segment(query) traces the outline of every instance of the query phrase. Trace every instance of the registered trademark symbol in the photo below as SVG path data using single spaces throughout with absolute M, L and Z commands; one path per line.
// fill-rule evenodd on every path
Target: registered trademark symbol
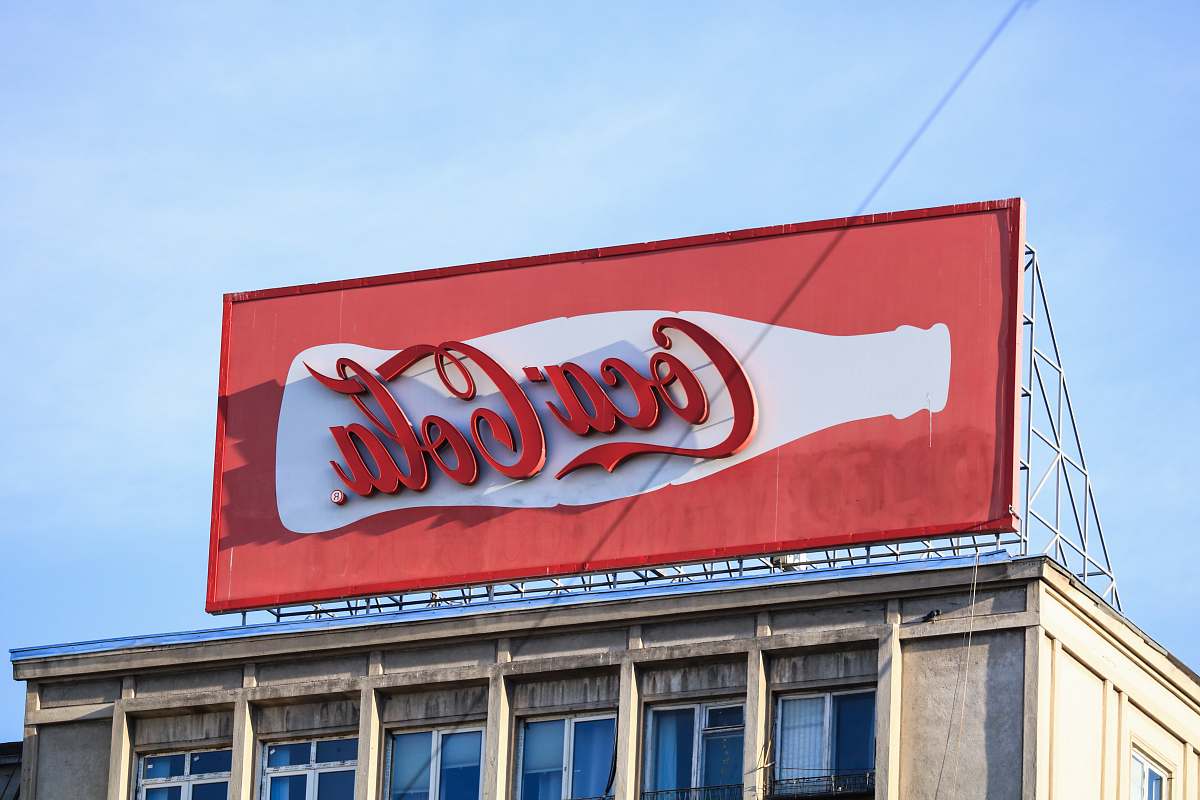
M 345 504 L 348 498 L 344 491 L 335 488 L 330 494 L 330 500 L 335 504 L 340 506 Z

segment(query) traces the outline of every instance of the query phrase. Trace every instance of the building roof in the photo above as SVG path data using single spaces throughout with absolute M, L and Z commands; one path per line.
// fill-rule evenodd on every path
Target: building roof
M 1171 680 L 1200 701 L 1200 677 L 1060 565 L 1045 556 L 1014 558 L 1003 551 L 979 556 L 948 557 L 830 569 L 805 569 L 767 575 L 617 589 L 342 617 L 235 626 L 10 649 L 15 680 L 57 680 L 107 673 L 186 666 L 193 670 L 240 661 L 308 656 L 348 649 L 365 650 L 408 645 L 427 646 L 468 636 L 523 637 L 538 629 L 544 634 L 577 626 L 646 623 L 724 613 L 733 608 L 765 608 L 794 605 L 816 607 L 855 598 L 946 594 L 975 584 L 997 586 L 1038 581 L 1065 597 L 1113 638 L 1159 662 L 1157 669 L 1173 674 Z
M 482 616 L 518 610 L 544 610 L 672 596 L 682 596 L 733 589 L 763 588 L 782 584 L 817 583 L 899 573 L 922 572 L 968 567 L 975 563 L 974 555 L 907 562 L 876 564 L 830 569 L 801 570 L 768 575 L 710 580 L 518 599 L 508 599 L 469 605 L 414 609 L 349 617 L 295 620 L 122 637 L 9 649 L 10 659 L 14 664 L 30 660 L 156 647 L 255 638 L 259 637 Z M 1014 561 L 1006 552 L 980 555 L 979 564 L 984 565 Z

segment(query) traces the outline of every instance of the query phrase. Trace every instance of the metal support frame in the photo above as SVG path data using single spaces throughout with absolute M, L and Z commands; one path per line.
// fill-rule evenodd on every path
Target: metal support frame
M 1084 457 L 1078 426 L 1051 317 L 1036 249 L 1026 246 L 1025 291 L 1023 314 L 1021 416 L 1022 554 L 1039 553 L 1053 557 L 1119 612 L 1122 605 L 1099 517 L 1093 484 Z
M 1014 557 L 1043 554 L 1053 557 L 1119 612 L 1121 602 L 1099 519 L 1093 486 L 1087 469 L 1035 248 L 1025 247 L 1025 293 L 1022 310 L 1022 363 L 1018 422 L 1021 438 L 1018 489 L 1020 526 L 1016 532 L 972 534 L 931 539 L 719 561 L 577 575 L 299 605 L 263 610 L 275 619 L 343 617 L 450 606 L 472 605 L 510 599 L 605 592 L 633 587 L 737 578 L 792 571 L 829 570 L 875 563 L 915 561 L 1005 551 Z

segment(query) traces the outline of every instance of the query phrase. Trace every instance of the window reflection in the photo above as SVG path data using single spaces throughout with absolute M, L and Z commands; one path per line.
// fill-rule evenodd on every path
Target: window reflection
M 393 734 L 391 738 L 389 784 L 388 797 L 392 800 L 476 800 L 480 797 L 483 733 L 482 729 L 456 729 Z
M 522 800 L 575 800 L 611 797 L 615 765 L 616 719 L 610 715 L 591 717 L 564 718 L 523 722 L 521 732 L 519 778 L 519 795 Z

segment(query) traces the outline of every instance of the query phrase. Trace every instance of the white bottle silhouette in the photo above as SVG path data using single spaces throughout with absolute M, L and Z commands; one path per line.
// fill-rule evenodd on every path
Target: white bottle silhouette
M 426 491 L 353 498 L 341 506 L 329 501 L 331 490 L 343 488 L 328 462 L 341 459 L 328 430 L 332 426 L 366 421 L 346 398 L 316 383 L 304 365 L 333 376 L 336 359 L 347 356 L 372 369 L 397 352 L 349 344 L 320 345 L 295 354 L 282 398 L 276 446 L 276 493 L 281 522 L 298 534 L 333 530 L 357 520 L 396 508 L 484 506 L 514 508 L 593 504 L 698 480 L 815 432 L 844 423 L 885 416 L 901 419 L 919 412 L 938 413 L 947 403 L 951 364 L 950 331 L 940 322 L 927 329 L 903 326 L 892 331 L 846 336 L 826 335 L 713 313 L 637 310 L 552 319 L 467 340 L 516 375 L 540 415 L 546 439 L 547 463 L 538 476 L 512 482 L 482 463 L 477 484 L 463 487 L 435 471 Z M 595 376 L 604 358 L 620 357 L 645 375 L 649 354 L 661 350 L 650 337 L 654 321 L 669 316 L 682 317 L 707 330 L 740 360 L 756 393 L 759 426 L 746 448 L 732 457 L 703 460 L 680 456 L 642 455 L 621 464 L 612 474 L 590 466 L 556 480 L 557 470 L 585 449 L 605 441 L 651 442 L 690 448 L 705 448 L 723 440 L 731 424 L 732 409 L 719 373 L 687 338 L 671 330 L 672 352 L 693 370 L 709 395 L 710 415 L 701 426 L 689 426 L 665 409 L 656 428 L 643 432 L 620 425 L 614 433 L 579 437 L 563 428 L 544 405 L 559 400 L 548 383 L 528 383 L 521 368 L 575 361 Z M 429 362 L 393 380 L 388 386 L 414 424 L 428 414 L 439 414 L 467 432 L 470 413 L 483 404 L 507 414 L 494 386 L 474 369 L 479 394 L 471 403 L 449 396 Z M 631 409 L 635 402 L 624 385 L 609 392 L 619 408 Z

